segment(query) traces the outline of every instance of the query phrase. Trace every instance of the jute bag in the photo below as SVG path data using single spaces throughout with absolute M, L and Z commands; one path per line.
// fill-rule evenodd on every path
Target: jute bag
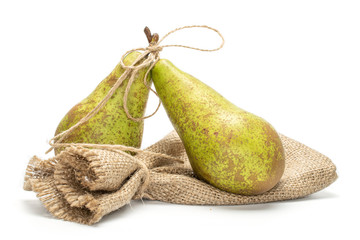
M 29 162 L 25 177 L 24 190 L 33 190 L 49 212 L 56 217 L 62 219 L 90 225 L 96 223 L 105 215 L 126 205 L 133 199 L 147 199 L 179 204 L 198 205 L 232 205 L 262 203 L 301 198 L 325 188 L 337 179 L 336 168 L 329 158 L 310 148 L 284 135 L 280 135 L 284 146 L 286 157 L 286 166 L 284 174 L 280 182 L 272 189 L 264 194 L 253 196 L 245 196 L 228 193 L 215 188 L 196 178 L 192 170 L 183 145 L 177 134 L 174 130 L 161 140 L 135 156 L 120 151 L 92 149 L 76 146 L 70 146 L 54 158 L 42 160 L 35 156 Z

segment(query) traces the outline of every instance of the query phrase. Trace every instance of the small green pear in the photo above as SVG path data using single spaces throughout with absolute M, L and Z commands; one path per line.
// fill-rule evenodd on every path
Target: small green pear
M 173 125 L 183 143 L 195 174 L 201 179 L 222 190 L 237 194 L 254 195 L 263 193 L 274 187 L 279 181 L 284 171 L 285 165 L 284 149 L 278 134 L 272 126 L 262 118 L 239 108 L 230 102 L 214 90 L 194 77 L 178 69 L 168 60 L 160 59 L 152 70 L 152 77 L 156 90 Z
M 140 148 L 141 145 L 144 121 L 136 122 L 128 118 L 123 108 L 123 98 L 127 84 L 130 79 L 126 79 L 113 95 L 102 109 L 85 123 L 79 126 L 62 141 L 68 143 L 81 143 L 104 144 L 118 144 Z M 98 85 L 91 94 L 75 106 L 66 114 L 57 127 L 55 135 L 56 135 L 68 129 L 88 114 L 91 110 L 95 108 L 106 95 L 113 86 L 117 80 L 125 71 L 119 63 L 112 72 L 102 81 Z M 149 90 L 144 84 L 143 79 L 148 68 L 144 68 L 138 72 L 135 80 L 130 89 L 127 104 L 129 112 L 135 118 L 143 117 L 148 99 Z M 140 56 L 140 52 L 133 52 L 126 56 L 124 60 L 124 65 L 130 65 Z M 147 80 L 147 84 L 151 85 L 151 78 L 149 73 Z M 63 149 L 59 148 L 55 148 L 55 154 L 57 154 Z

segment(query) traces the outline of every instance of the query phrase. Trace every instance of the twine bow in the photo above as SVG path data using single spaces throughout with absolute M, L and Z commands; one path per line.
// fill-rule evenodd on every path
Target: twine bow
M 127 104 L 128 94 L 137 74 L 140 70 L 149 66 L 149 67 L 144 77 L 144 85 L 157 96 L 159 95 L 145 83 L 149 73 L 160 58 L 159 54 L 164 48 L 171 47 L 179 47 L 208 52 L 216 51 L 222 48 L 225 40 L 218 30 L 204 25 L 193 25 L 191 26 L 186 26 L 175 29 L 169 32 L 158 42 L 158 34 L 151 35 L 150 30 L 146 27 L 144 30 L 149 42 L 149 46 L 145 48 L 138 48 L 132 49 L 123 54 L 120 60 L 120 64 L 125 71 L 117 80 L 116 82 L 99 104 L 77 123 L 68 129 L 53 137 L 49 142 L 51 148 L 45 153 L 47 154 L 55 147 L 59 147 L 67 145 L 60 143 L 76 128 L 87 121 L 97 113 L 107 102 L 115 92 L 118 87 L 129 77 L 129 81 L 126 88 L 124 96 L 124 110 L 128 118 L 134 121 L 141 121 L 154 115 L 158 110 L 161 104 L 161 100 L 159 98 L 159 103 L 155 111 L 151 114 L 145 117 L 137 118 L 132 117 L 128 109 Z M 202 49 L 189 46 L 172 44 L 173 45 L 160 45 L 161 42 L 170 35 L 176 32 L 188 28 L 205 28 L 216 32 L 223 41 L 219 47 L 212 49 Z M 144 51 L 130 66 L 125 65 L 123 61 L 126 56 L 135 51 Z M 85 144 L 79 143 L 74 143 L 71 145 L 85 146 Z M 126 146 L 122 146 L 120 150 L 128 150 Z M 95 146 L 93 145 L 102 146 L 97 144 L 91 144 L 91 148 Z M 119 145 L 117 145 L 116 149 L 119 149 Z M 86 145 L 90 147 L 88 143 Z M 115 145 L 113 145 L 115 149 Z

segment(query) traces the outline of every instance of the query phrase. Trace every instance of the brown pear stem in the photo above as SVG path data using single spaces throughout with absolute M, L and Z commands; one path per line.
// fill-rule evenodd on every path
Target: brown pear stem
M 146 26 L 144 30 L 144 32 L 146 36 L 149 43 L 150 44 L 152 40 L 152 37 L 150 29 Z
M 151 34 L 151 33 L 150 29 L 146 26 L 144 30 L 144 32 L 146 36 L 149 43 L 149 44 L 153 44 L 157 43 L 159 39 L 159 35 L 157 33 Z
M 155 32 L 152 36 L 152 38 L 151 43 L 155 44 L 156 43 L 159 41 L 159 35 L 156 33 Z

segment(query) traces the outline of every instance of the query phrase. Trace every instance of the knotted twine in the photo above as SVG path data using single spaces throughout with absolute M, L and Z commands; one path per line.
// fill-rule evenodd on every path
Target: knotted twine
M 128 110 L 127 103 L 128 94 L 137 74 L 141 69 L 148 68 L 143 79 L 144 85 L 157 96 L 159 95 L 146 83 L 147 77 L 151 70 L 153 68 L 160 58 L 159 54 L 164 48 L 173 47 L 178 47 L 191 49 L 199 51 L 210 52 L 216 51 L 220 49 L 224 46 L 224 39 L 221 33 L 216 29 L 203 25 L 193 25 L 191 26 L 186 26 L 174 29 L 166 34 L 158 41 L 154 40 L 154 38 L 150 41 L 149 46 L 145 48 L 135 48 L 128 51 L 123 54 L 120 60 L 120 65 L 125 71 L 117 80 L 104 98 L 100 101 L 98 105 L 77 123 L 68 129 L 53 137 L 49 142 L 51 148 L 45 153 L 49 153 L 54 147 L 59 147 L 68 146 L 61 143 L 75 128 L 86 122 L 98 112 L 107 102 L 115 92 L 118 87 L 123 83 L 125 79 L 129 78 L 129 80 L 124 95 L 124 110 L 128 118 L 134 121 L 141 121 L 153 116 L 158 110 L 161 104 L 160 98 L 159 103 L 155 111 L 148 116 L 137 118 L 132 117 Z M 203 28 L 211 30 L 217 33 L 220 37 L 222 41 L 219 47 L 212 49 L 204 49 L 182 45 L 175 44 L 167 45 L 160 45 L 160 43 L 170 35 L 178 31 L 189 28 Z M 130 66 L 124 65 L 124 59 L 126 56 L 135 51 L 141 51 L 143 52 Z M 127 146 L 118 145 L 113 149 L 118 150 L 126 150 Z M 102 147 L 101 145 L 93 144 L 91 147 Z M 76 143 L 77 146 L 81 146 L 83 143 Z M 88 143 L 86 147 L 89 147 Z
M 125 79 L 129 78 L 124 97 L 124 110 L 128 117 L 134 121 L 140 121 L 154 115 L 160 107 L 161 101 L 155 112 L 148 116 L 140 118 L 134 118 L 130 115 L 126 105 L 128 93 L 138 71 L 143 68 L 149 67 L 144 77 L 144 84 L 157 95 L 146 83 L 147 76 L 156 63 L 160 59 L 159 52 L 166 47 L 180 47 L 209 52 L 218 50 L 224 46 L 224 38 L 217 30 L 207 26 L 194 25 L 175 29 L 164 36 L 159 42 L 151 41 L 148 47 L 129 50 L 121 57 L 120 64 L 125 70 L 105 97 L 99 104 L 74 126 L 52 138 L 49 143 L 51 147 L 47 153 L 55 147 L 66 147 L 59 155 L 46 160 L 42 160 L 35 156 L 29 161 L 26 172 L 24 184 L 24 189 L 34 191 L 50 213 L 61 219 L 87 224 L 92 224 L 97 222 L 105 215 L 127 204 L 133 199 L 149 199 L 181 204 L 193 204 L 232 205 L 271 202 L 302 197 L 320 190 L 328 186 L 337 178 L 335 165 L 327 157 L 306 146 L 280 134 L 284 146 L 286 157 L 286 167 L 285 172 L 279 184 L 265 194 L 254 196 L 245 196 L 228 193 L 215 188 L 197 179 L 192 170 L 183 145 L 175 131 L 171 133 L 157 143 L 144 150 L 122 145 L 114 145 L 75 143 L 66 143 L 62 142 L 74 129 L 87 121 L 99 111 L 106 103 Z M 203 49 L 180 45 L 159 45 L 170 34 L 183 29 L 196 27 L 209 29 L 216 32 L 222 39 L 221 45 L 214 49 Z M 144 51 L 130 66 L 126 66 L 123 61 L 126 56 L 133 51 Z M 123 151 L 135 152 L 137 156 L 133 156 Z

